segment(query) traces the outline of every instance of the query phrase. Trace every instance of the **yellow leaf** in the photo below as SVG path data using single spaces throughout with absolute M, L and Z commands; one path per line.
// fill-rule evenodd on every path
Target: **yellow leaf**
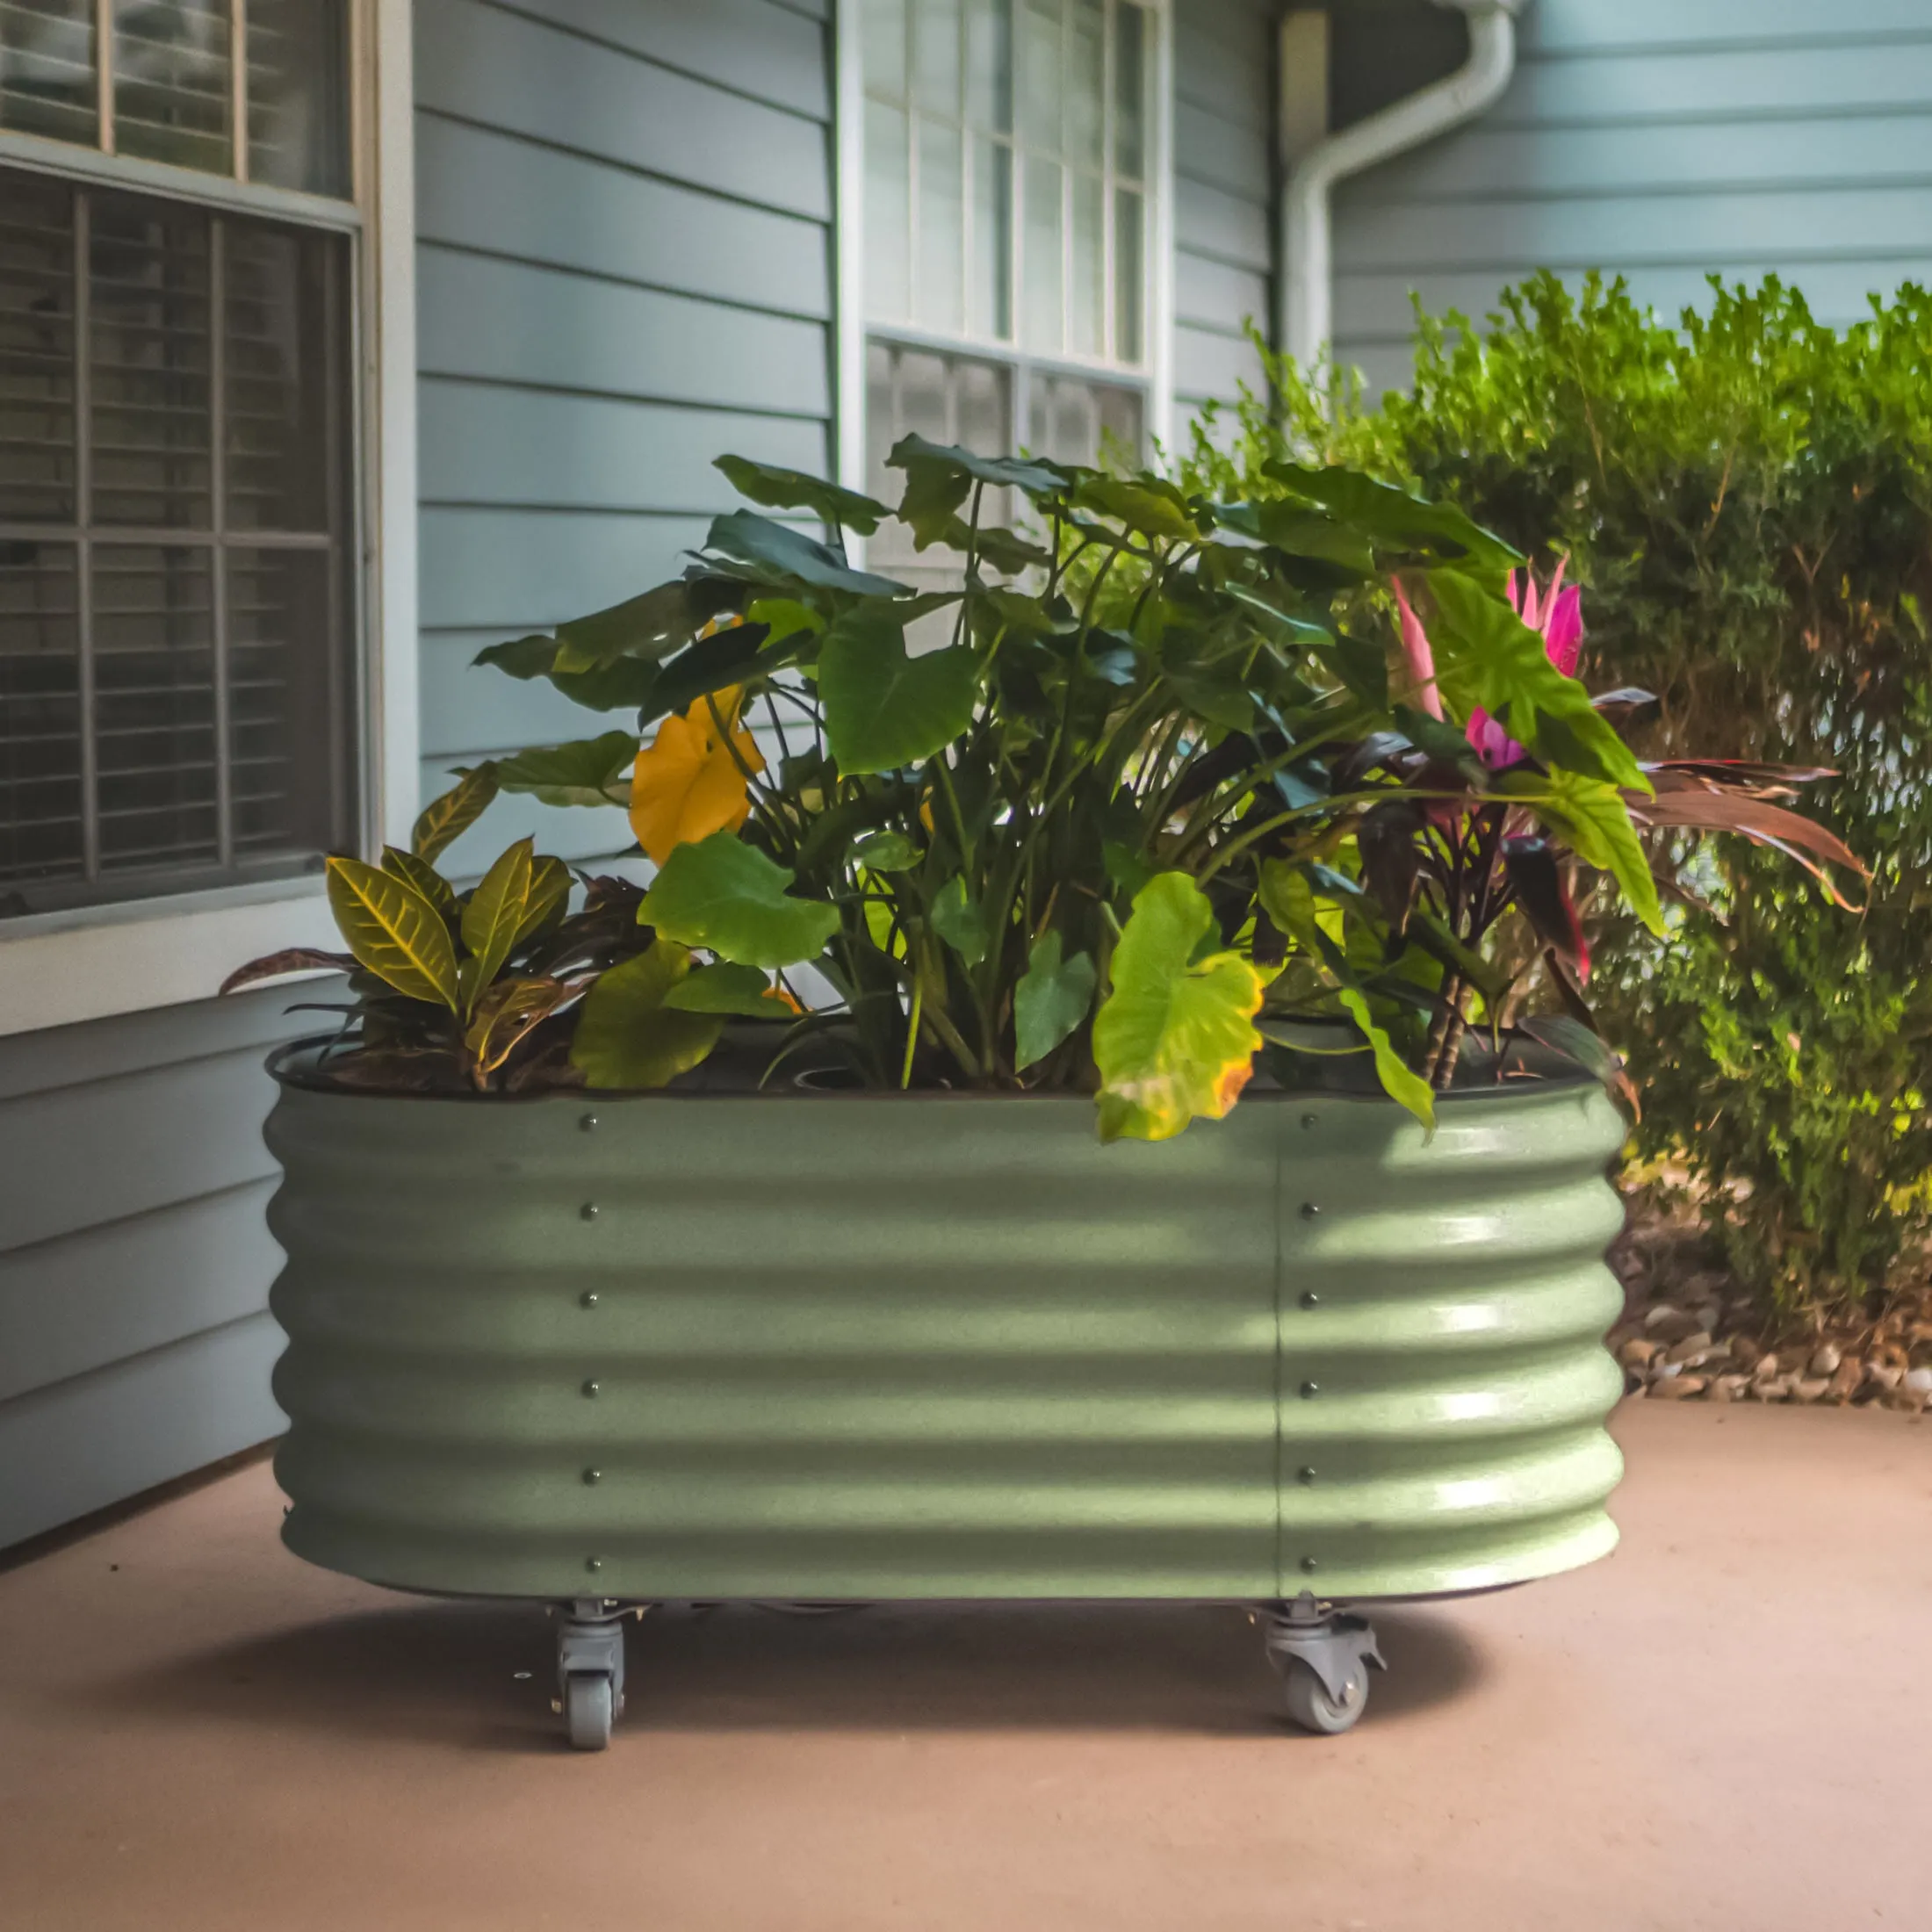
M 752 735 L 738 724 L 741 690 L 730 687 L 695 702 L 684 714 L 663 719 L 652 745 L 639 750 L 633 769 L 630 819 L 639 845 L 660 867 L 677 846 L 702 840 L 719 831 L 738 831 L 749 817 L 750 803 L 745 772 L 761 773 L 765 768 Z M 718 719 L 728 728 L 729 739 L 718 727 Z

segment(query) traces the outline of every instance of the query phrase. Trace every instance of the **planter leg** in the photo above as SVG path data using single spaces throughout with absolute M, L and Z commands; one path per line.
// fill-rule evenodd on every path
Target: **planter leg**
M 559 1624 L 558 1647 L 559 1711 L 564 1716 L 570 1744 L 577 1749 L 597 1750 L 608 1746 L 612 1724 L 624 1708 L 624 1651 L 622 1606 L 604 1599 L 577 1599 L 568 1605 Z
M 1387 1669 L 1373 1630 L 1366 1618 L 1345 1613 L 1305 1591 L 1290 1604 L 1272 1606 L 1263 1612 L 1265 1642 L 1270 1661 L 1281 1674 L 1287 1714 L 1301 1728 L 1331 1736 L 1352 1728 L 1366 1706 L 1369 1668 Z

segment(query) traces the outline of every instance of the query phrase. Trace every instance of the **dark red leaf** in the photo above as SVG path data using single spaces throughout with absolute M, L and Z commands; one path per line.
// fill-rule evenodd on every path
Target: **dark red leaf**
M 225 995 L 256 983 L 296 973 L 319 970 L 351 971 L 357 963 L 351 955 L 302 948 L 292 948 L 256 959 L 237 969 L 224 980 L 218 991 Z
M 1508 838 L 1502 842 L 1504 866 L 1517 904 L 1539 937 L 1554 950 L 1574 962 L 1580 976 L 1587 978 L 1590 969 L 1588 943 L 1550 840 L 1539 834 Z

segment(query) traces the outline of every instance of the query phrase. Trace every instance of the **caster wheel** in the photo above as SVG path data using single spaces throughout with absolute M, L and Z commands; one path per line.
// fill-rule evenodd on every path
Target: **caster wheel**
M 1321 1735 L 1338 1735 L 1351 1729 L 1360 1718 L 1368 1699 L 1368 1664 L 1359 1657 L 1350 1666 L 1340 1700 L 1333 1697 L 1313 1669 L 1296 1661 L 1287 1665 L 1283 1688 L 1287 1713 L 1292 1721 L 1304 1730 Z
M 572 1673 L 567 1679 L 565 1701 L 565 1715 L 569 1744 L 578 1750 L 602 1750 L 609 1745 L 615 1714 L 612 1681 L 607 1674 L 598 1673 Z

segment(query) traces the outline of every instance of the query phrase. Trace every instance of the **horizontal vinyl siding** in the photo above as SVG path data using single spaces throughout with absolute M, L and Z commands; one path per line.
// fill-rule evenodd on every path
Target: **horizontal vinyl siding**
M 1924 0 L 1634 0 L 1611 9 L 1590 0 L 1541 0 L 1524 16 L 1519 69 L 1504 99 L 1478 123 L 1344 185 L 1337 197 L 1336 323 L 1338 351 L 1381 385 L 1406 378 L 1412 289 L 1430 309 L 1485 314 L 1501 287 L 1545 266 L 1575 282 L 1590 267 L 1626 274 L 1637 298 L 1669 315 L 1707 297 L 1706 271 L 1750 282 L 1774 271 L 1802 288 L 1820 318 L 1842 325 L 1864 314 L 1868 294 L 1932 276 L 1932 7 Z
M 620 600 L 672 573 L 714 515 L 739 501 L 710 464 L 724 450 L 823 473 L 831 459 L 831 66 L 826 8 L 792 0 L 418 0 L 416 14 L 422 745 L 425 795 L 444 788 L 451 767 L 522 745 L 595 733 L 616 721 L 470 663 L 479 647 Z M 629 841 L 618 816 L 559 810 L 504 800 L 449 855 L 452 869 L 476 869 L 508 839 L 533 831 L 545 848 L 578 862 L 606 856 Z
M 7 1178 L 0 1241 L 0 1547 L 265 1439 L 282 1427 L 267 1381 L 280 1340 L 264 1309 L 279 1256 L 263 1220 L 275 1171 L 259 1135 L 273 1092 L 262 1063 L 269 1047 L 316 1020 L 285 1011 L 292 1000 L 324 995 L 279 990 L 0 1040 L 0 1170 Z
M 1176 10 L 1174 134 L 1175 335 L 1173 349 L 1177 436 L 1204 401 L 1234 399 L 1242 383 L 1258 387 L 1263 378 L 1258 358 L 1245 338 L 1244 325 L 1251 318 L 1267 332 L 1272 313 L 1273 11 L 1258 0 L 1189 0 Z

